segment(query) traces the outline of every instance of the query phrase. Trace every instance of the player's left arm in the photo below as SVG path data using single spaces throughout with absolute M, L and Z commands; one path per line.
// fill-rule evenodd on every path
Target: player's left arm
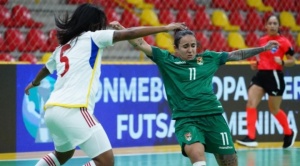
M 25 92 L 28 96 L 29 94 L 29 90 L 32 88 L 40 85 L 40 81 L 50 74 L 50 72 L 45 65 L 38 73 L 32 82 L 29 83 L 25 89 Z
M 295 57 L 293 56 L 294 54 L 294 49 L 291 47 L 289 47 L 287 53 L 286 51 L 285 55 L 287 59 L 285 60 L 282 59 L 278 57 L 279 58 L 275 57 L 275 59 L 274 59 L 276 63 L 283 66 L 288 67 L 294 66 L 296 61 Z
M 265 46 L 252 48 L 247 49 L 243 49 L 234 51 L 228 53 L 228 56 L 227 61 L 237 61 L 249 58 L 250 57 L 260 54 L 262 52 L 270 50 L 273 48 L 277 48 L 279 45 L 280 44 L 276 41 L 269 41 Z
M 290 67 L 295 65 L 296 60 L 294 56 L 293 55 L 293 54 L 286 53 L 286 57 L 287 59 L 286 60 L 282 60 L 281 64 L 286 67 Z

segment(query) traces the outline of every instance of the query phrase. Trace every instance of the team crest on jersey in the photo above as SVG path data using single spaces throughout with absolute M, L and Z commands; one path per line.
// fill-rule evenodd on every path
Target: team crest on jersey
M 197 57 L 197 64 L 199 65 L 203 65 L 203 58 L 201 57 Z
M 185 134 L 185 138 L 188 142 L 189 141 L 192 139 L 192 134 L 189 132 Z

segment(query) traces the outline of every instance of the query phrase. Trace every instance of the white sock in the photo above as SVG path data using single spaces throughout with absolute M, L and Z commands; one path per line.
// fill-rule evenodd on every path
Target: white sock
M 91 161 L 90 161 L 84 165 L 82 166 L 96 166 L 96 165 L 92 159 Z
M 193 166 L 206 166 L 206 162 L 204 161 L 200 161 L 193 163 Z
M 38 161 L 38 163 L 34 166 L 60 166 L 60 164 L 56 157 L 53 153 L 50 153 L 48 154 Z

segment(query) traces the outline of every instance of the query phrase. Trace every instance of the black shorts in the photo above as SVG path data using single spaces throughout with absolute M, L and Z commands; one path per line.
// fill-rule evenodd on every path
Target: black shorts
M 255 76 L 253 77 L 249 87 L 250 87 L 254 84 L 259 86 L 263 88 L 268 95 L 273 96 L 282 96 L 285 89 L 285 85 L 283 72 L 282 71 L 274 70 L 259 70 Z

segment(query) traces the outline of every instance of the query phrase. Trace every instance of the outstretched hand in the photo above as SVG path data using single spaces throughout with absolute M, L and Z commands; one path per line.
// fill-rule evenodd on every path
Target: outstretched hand
M 109 27 L 110 25 L 113 29 L 117 30 L 121 30 L 126 29 L 125 27 L 121 25 L 118 21 L 113 21 L 109 23 Z
M 36 87 L 31 83 L 30 83 L 26 86 L 25 90 L 25 94 L 28 95 L 29 95 L 29 90 L 34 87 Z
M 271 50 L 273 48 L 278 48 L 279 47 L 279 43 L 277 41 L 273 40 L 270 41 L 264 46 L 265 50 Z
M 166 26 L 169 32 L 170 31 L 178 29 L 182 30 L 187 29 L 187 25 L 186 27 L 185 23 L 181 23 L 183 22 L 179 23 L 171 23 Z

